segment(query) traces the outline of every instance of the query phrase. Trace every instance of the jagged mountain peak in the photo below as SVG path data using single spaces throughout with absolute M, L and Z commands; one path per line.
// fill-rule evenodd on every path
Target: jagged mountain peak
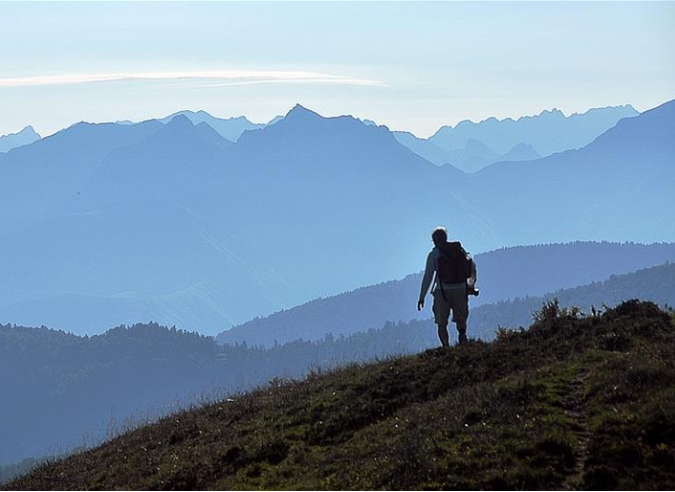
M 195 112 L 191 110 L 183 110 L 158 120 L 166 124 L 178 116 L 186 117 L 195 125 L 202 123 L 207 124 L 223 137 L 229 141 L 234 142 L 238 140 L 242 133 L 249 130 L 264 128 L 267 125 L 253 123 L 244 116 L 239 116 L 227 118 L 218 118 L 203 110 Z
M 215 121 L 232 122 L 251 122 L 243 115 L 224 118 L 219 118 L 204 110 L 201 109 L 196 111 L 190 110 L 182 110 L 172 114 L 167 117 L 159 120 L 165 122 L 165 123 L 178 116 L 184 116 L 191 120 L 195 124 L 206 121 L 217 120 Z
M 287 120 L 291 119 L 304 118 L 318 118 L 325 119 L 317 113 L 305 107 L 298 103 L 286 114 L 285 119 Z
M 500 157 L 500 160 L 505 161 L 519 161 L 532 160 L 540 158 L 541 156 L 532 145 L 522 142 L 520 142 L 513 147 L 510 151 Z
M 299 104 L 297 104 L 282 117 L 275 118 L 275 124 L 269 124 L 262 128 L 256 130 L 245 132 L 239 140 L 241 142 L 247 142 L 272 135 L 284 135 L 288 138 L 299 138 L 303 139 L 307 138 L 309 134 L 314 134 L 323 132 L 327 123 L 334 121 L 337 118 L 327 118 Z
M 567 116 L 557 107 L 542 110 L 539 114 L 522 116 L 516 119 L 511 118 L 499 119 L 491 117 L 476 123 L 465 119 L 454 126 L 443 126 L 428 139 L 445 152 L 464 148 L 468 139 L 473 138 L 480 140 L 501 155 L 505 154 L 517 144 L 521 142 L 529 142 L 542 156 L 585 146 L 614 125 L 621 119 L 639 114 L 630 105 L 590 109 L 586 113 Z
M 593 150 L 599 148 L 620 149 L 620 153 L 640 153 L 644 161 L 644 150 L 655 151 L 663 142 L 668 153 L 672 152 L 673 147 L 672 130 L 675 123 L 675 100 L 671 100 L 634 117 L 623 118 L 614 126 L 594 140 L 586 149 Z
M 279 148 L 287 148 L 295 153 L 301 144 L 304 148 L 315 147 L 321 143 L 331 147 L 340 146 L 340 154 L 350 148 L 357 147 L 362 152 L 378 153 L 383 152 L 391 152 L 391 146 L 399 147 L 398 143 L 386 126 L 369 125 L 350 115 L 344 115 L 333 117 L 326 117 L 297 103 L 285 116 L 273 125 L 269 125 L 262 129 L 244 133 L 238 142 L 246 147 L 266 148 L 270 145 Z
M 182 129 L 193 127 L 194 125 L 188 117 L 183 114 L 179 114 L 174 116 L 169 123 L 166 124 L 167 128 Z
M 555 107 L 549 110 L 547 109 L 542 110 L 539 116 L 551 115 L 552 116 L 560 116 L 565 117 L 564 113 L 560 110 Z
M 178 114 L 171 119 L 160 131 L 153 135 L 149 136 L 148 141 L 153 142 L 153 145 L 166 145 L 173 149 L 177 145 L 179 146 L 186 145 L 191 142 L 190 147 L 199 146 L 205 143 L 218 146 L 222 148 L 230 146 L 234 143 L 225 137 L 205 121 L 196 123 L 187 116 L 183 114 Z
M 33 125 L 26 125 L 19 133 L 19 135 L 39 135 L 32 126 Z
M 16 133 L 12 133 L 5 135 L 0 135 L 0 152 L 6 152 L 15 148 L 30 144 L 41 139 L 41 137 L 31 125 L 26 126 L 20 131 Z

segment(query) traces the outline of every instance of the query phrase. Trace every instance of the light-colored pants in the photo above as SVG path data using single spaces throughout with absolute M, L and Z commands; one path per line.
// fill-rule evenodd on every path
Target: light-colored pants
M 468 298 L 466 287 L 464 286 L 460 288 L 444 289 L 446 299 L 444 299 L 440 288 L 435 290 L 432 294 L 434 299 L 433 306 L 433 311 L 435 319 L 435 323 L 440 326 L 447 326 L 451 309 L 452 311 L 452 321 L 456 323 L 468 320 L 469 311 Z

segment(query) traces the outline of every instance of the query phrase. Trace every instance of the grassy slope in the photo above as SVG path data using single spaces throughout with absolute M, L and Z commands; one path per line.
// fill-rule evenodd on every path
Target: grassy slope
M 471 342 L 467 347 L 428 351 L 421 354 L 312 376 L 302 382 L 281 382 L 235 399 L 180 413 L 122 436 L 98 448 L 43 467 L 24 478 L 5 485 L 9 489 L 208 489 L 365 489 L 588 488 L 666 489 L 675 487 L 675 332 L 672 319 L 650 303 L 628 302 L 600 316 L 578 319 L 552 312 L 526 332 L 503 332 L 495 343 Z

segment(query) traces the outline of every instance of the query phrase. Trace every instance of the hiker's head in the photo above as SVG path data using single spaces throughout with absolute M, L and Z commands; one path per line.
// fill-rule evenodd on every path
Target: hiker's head
M 447 230 L 443 227 L 437 227 L 432 233 L 432 240 L 436 246 L 443 244 L 448 241 L 447 240 L 448 236 L 447 235 Z

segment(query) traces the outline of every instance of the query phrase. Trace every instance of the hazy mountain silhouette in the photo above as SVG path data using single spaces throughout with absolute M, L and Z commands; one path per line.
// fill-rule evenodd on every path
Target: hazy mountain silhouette
M 160 123 L 153 120 L 135 125 L 97 124 L 79 123 L 48 137 L 0 155 L 0 233 L 8 231 L 8 224 L 25 227 L 25 220 L 38 218 L 42 214 L 50 212 L 53 206 L 63 200 L 72 197 L 82 190 L 94 171 L 111 150 L 140 141 L 164 126 Z
M 453 216 L 450 225 L 466 231 L 468 237 L 486 237 L 490 234 L 481 221 L 473 220 L 474 214 L 444 190 L 440 170 L 398 143 L 385 127 L 367 126 L 352 117 L 324 118 L 300 106 L 295 106 L 282 121 L 264 129 L 245 133 L 228 156 L 238 173 L 237 181 L 252 193 L 247 208 L 254 220 L 238 223 L 234 230 L 246 230 L 259 225 L 264 238 L 250 241 L 250 248 L 259 250 L 261 257 L 284 259 L 269 266 L 296 288 L 308 287 L 315 292 L 330 293 L 330 284 L 340 283 L 338 291 L 350 287 L 342 280 L 355 273 L 352 266 L 359 264 L 359 276 L 381 280 L 393 268 L 403 274 L 401 258 L 413 254 L 414 245 L 409 240 L 411 233 L 421 235 L 419 243 L 426 243 L 429 224 L 438 222 L 446 214 L 437 205 L 439 196 L 444 196 L 444 206 L 461 212 Z M 308 271 L 302 287 L 294 279 L 300 271 Z M 420 222 L 419 211 L 425 209 L 425 218 Z M 396 248 L 383 246 L 396 243 Z
M 554 153 L 585 146 L 598 136 L 615 125 L 621 118 L 637 116 L 639 113 L 630 105 L 613 107 L 595 108 L 581 114 L 573 114 L 567 117 L 557 109 L 543 111 L 537 116 L 522 116 L 516 120 L 509 118 L 499 120 L 493 117 L 477 123 L 465 120 L 454 126 L 443 126 L 428 140 L 445 151 L 464 149 L 470 139 L 478 140 L 498 154 L 503 155 L 520 143 L 529 144 L 540 154 L 544 156 Z
M 465 147 L 461 149 L 451 150 L 447 152 L 450 162 L 453 162 L 456 167 L 466 172 L 474 172 L 485 167 L 489 164 L 501 160 L 499 155 L 482 142 L 476 139 L 469 139 Z
M 144 312 L 158 312 L 152 319 L 167 323 L 198 322 L 197 328 L 214 334 L 227 326 L 323 295 L 407 273 L 401 257 L 419 248 L 406 239 L 412 231 L 424 245 L 430 228 L 444 218 L 444 211 L 434 206 L 443 191 L 439 169 L 397 143 L 385 127 L 369 127 L 351 117 L 325 118 L 298 106 L 275 125 L 246 133 L 232 146 L 204 124 L 194 126 L 186 117 L 178 116 L 165 126 L 157 122 L 146 123 L 154 130 L 135 142 L 109 149 L 96 165 L 86 168 L 86 186 L 74 185 L 66 172 L 60 178 L 69 185 L 50 201 L 50 214 L 0 244 L 0 253 L 16 260 L 2 266 L 2 305 L 14 319 L 34 322 L 38 313 L 49 314 L 45 321 L 56 327 L 95 332 L 115 324 L 134 322 L 139 309 L 114 311 L 111 304 L 121 299 L 120 307 L 129 306 L 129 298 L 151 300 Z M 451 196 L 444 201 L 452 210 L 464 210 L 452 222 L 469 237 L 486 237 L 482 223 Z M 159 309 L 168 295 L 187 310 L 184 316 L 175 316 L 177 309 Z M 79 311 L 80 326 L 69 326 L 73 299 L 85 302 Z M 215 293 L 204 299 L 193 297 L 193 286 L 208 285 Z M 64 292 L 70 301 L 58 319 L 53 295 L 62 300 Z M 116 132 L 141 132 L 138 125 L 117 127 Z M 419 206 L 431 211 L 423 222 L 419 221 Z M 383 241 L 397 241 L 397 248 L 383 248 Z M 363 265 L 362 258 L 373 257 L 373 261 Z M 191 292 L 186 298 L 173 292 Z
M 274 125 L 245 132 L 235 145 L 203 123 L 194 126 L 187 117 L 176 117 L 166 126 L 155 120 L 135 125 L 80 124 L 34 143 L 0 155 L 0 256 L 13 259 L 0 265 L 0 305 L 19 317 L 18 305 L 31 322 L 57 295 L 92 302 L 82 306 L 79 330 L 100 331 L 115 324 L 137 322 L 121 309 L 109 318 L 96 310 L 113 313 L 112 303 L 121 296 L 149 303 L 144 311 L 165 313 L 155 320 L 216 333 L 227 327 L 317 298 L 403 276 L 420 268 L 420 258 L 429 248 L 429 230 L 442 223 L 474 253 L 506 245 L 592 239 L 672 241 L 673 140 L 671 136 L 674 120 L 671 103 L 634 118 L 627 119 L 585 148 L 527 162 L 495 164 L 470 176 L 450 165 L 435 166 L 399 143 L 386 127 L 367 125 L 353 117 L 325 118 L 298 105 Z M 42 322 L 65 328 L 64 320 L 74 320 L 66 311 L 58 320 L 54 311 Z M 169 309 L 163 302 L 168 298 L 177 304 Z
M 33 128 L 30 124 L 17 133 L 9 134 L 0 137 L 0 153 L 7 152 L 12 149 L 18 147 L 30 144 L 40 139 L 41 137 Z
M 536 159 L 542 157 L 531 145 L 520 143 L 516 145 L 509 151 L 503 155 L 499 155 L 479 140 L 469 139 L 463 148 L 448 151 L 444 151 L 429 140 L 421 139 L 408 132 L 392 132 L 398 141 L 429 161 L 439 165 L 449 163 L 466 172 L 475 172 L 493 163 L 503 161 L 516 161 Z
M 630 105 L 623 106 L 592 109 L 583 114 L 576 114 L 566 117 L 559 110 L 543 111 L 539 116 L 525 116 L 515 120 L 508 118 L 500 121 L 493 117 L 478 123 L 466 120 L 459 123 L 456 127 L 444 126 L 428 139 L 421 139 L 408 132 L 393 132 L 398 141 L 436 165 L 450 163 L 466 172 L 475 172 L 495 162 L 532 160 L 550 154 L 584 146 L 602 133 L 616 124 L 621 118 L 639 115 Z
M 269 121 L 266 126 L 274 125 L 275 124 L 279 121 L 283 120 L 284 116 L 280 115 L 278 115 Z
M 649 245 L 609 243 L 579 243 L 504 248 L 476 256 L 481 295 L 470 300 L 472 309 L 485 304 L 504 302 L 519 297 L 535 297 L 562 289 L 570 288 L 607 279 L 611 275 L 625 273 L 675 260 L 675 244 L 655 244 Z M 270 347 L 276 343 L 286 343 L 297 339 L 320 340 L 329 332 L 337 336 L 380 327 L 386 323 L 430 318 L 431 298 L 426 309 L 420 312 L 415 309 L 421 283 L 421 272 L 401 279 L 361 288 L 345 293 L 312 301 L 265 317 L 259 317 L 217 335 L 218 343 L 245 343 Z M 471 315 L 470 325 L 481 322 Z M 619 300 L 607 298 L 607 303 Z M 420 265 L 425 258 L 420 257 Z
M 202 110 L 196 112 L 184 110 L 158 120 L 163 123 L 168 123 L 177 116 L 186 116 L 193 124 L 206 123 L 226 139 L 233 142 L 237 141 L 244 131 L 262 128 L 266 126 L 265 124 L 258 124 L 250 122 L 246 117 L 242 116 L 222 119 L 213 116 Z
M 474 173 L 486 167 L 491 164 L 498 162 L 511 161 L 511 162 L 520 161 L 534 160 L 541 157 L 532 146 L 522 143 L 518 144 L 505 154 L 499 155 L 487 146 L 478 140 L 474 139 L 468 139 L 466 148 L 448 151 L 446 155 L 449 161 L 453 163 L 458 168 L 468 173 Z
M 524 143 L 520 143 L 515 146 L 508 152 L 499 157 L 499 161 L 524 161 L 537 159 L 542 157 L 532 146 Z
M 392 133 L 397 140 L 417 154 L 423 157 L 430 162 L 438 165 L 442 165 L 450 162 L 448 153 L 428 140 L 419 138 L 410 132 L 398 131 L 393 131 Z
M 58 203 L 51 216 L 14 236 L 14 240 L 0 247 L 17 261 L 2 268 L 12 292 L 3 298 L 5 303 L 14 296 L 10 311 L 23 310 L 25 316 L 14 319 L 34 320 L 37 307 L 54 322 L 53 326 L 91 332 L 102 331 L 107 323 L 118 324 L 153 319 L 203 326 L 229 324 L 236 320 L 227 311 L 231 304 L 252 308 L 256 299 L 242 300 L 233 294 L 233 277 L 244 293 L 249 294 L 259 287 L 255 266 L 251 268 L 218 249 L 226 248 L 230 254 L 233 246 L 220 244 L 208 231 L 212 217 L 223 213 L 221 194 L 228 194 L 228 185 L 218 173 L 223 149 L 232 144 L 205 124 L 193 125 L 186 117 L 179 116 L 166 125 L 137 143 L 111 151 L 90 176 L 86 186 L 79 194 Z M 43 294 L 39 298 L 20 297 L 29 290 Z M 211 292 L 222 284 L 224 288 L 215 295 Z M 213 304 L 213 295 L 219 299 L 218 305 Z M 80 305 L 76 315 L 70 311 Z M 26 274 L 40 271 L 51 274 Z
M 581 240 L 599 240 L 611 237 L 623 242 L 640 237 L 641 242 L 669 241 L 675 214 L 672 191 L 675 187 L 675 167 L 672 160 L 675 155 L 675 140 L 672 135 L 675 124 L 675 101 L 671 101 L 633 118 L 626 118 L 582 149 L 569 151 L 532 161 L 494 164 L 478 172 L 467 190 L 481 206 L 507 244 L 525 244 L 539 241 L 542 226 L 550 232 L 550 241 L 562 241 L 574 230 L 574 237 Z

